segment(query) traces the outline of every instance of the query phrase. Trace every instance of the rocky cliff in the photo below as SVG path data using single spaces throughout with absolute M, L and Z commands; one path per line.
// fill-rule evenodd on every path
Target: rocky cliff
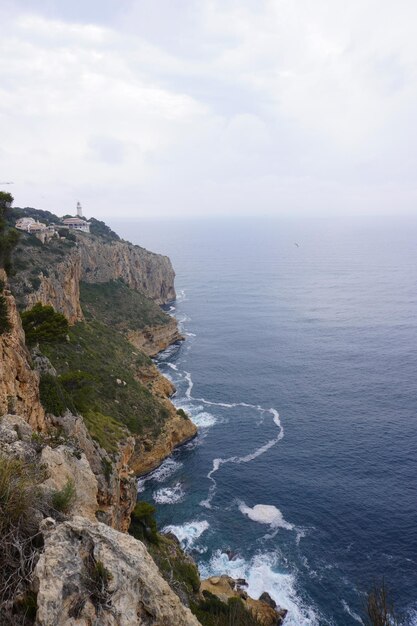
M 163 325 L 149 326 L 142 330 L 128 330 L 125 334 L 134 347 L 145 353 L 146 355 L 151 357 L 155 356 L 172 344 L 183 340 L 184 338 L 179 331 L 176 320 L 173 317 L 169 322 Z
M 144 294 L 158 304 L 164 304 L 176 298 L 174 286 L 175 273 L 168 257 L 150 252 L 145 249 L 127 242 L 114 241 L 110 242 L 104 242 L 86 235 L 79 235 L 78 240 L 82 271 L 82 279 L 87 282 L 94 283 L 103 283 L 120 278 L 131 288 Z
M 80 301 L 80 280 L 90 283 L 105 283 L 120 279 L 130 288 L 142 294 L 160 306 L 176 298 L 174 286 L 175 273 L 168 257 L 150 252 L 145 249 L 127 242 L 113 241 L 78 233 L 76 242 L 54 239 L 43 245 L 25 235 L 15 254 L 22 268 L 11 281 L 13 292 L 22 308 L 28 309 L 38 302 L 51 306 L 65 315 L 71 324 L 84 319 Z
M 25 298 L 25 308 L 29 309 L 40 301 L 44 305 L 51 305 L 58 311 L 64 314 L 71 325 L 83 319 L 83 314 L 80 301 L 81 257 L 78 249 L 74 247 L 73 249 L 69 250 L 64 259 L 54 264 L 53 268 L 45 269 L 39 273 L 39 286 L 33 291 L 28 293 Z
M 30 355 L 25 345 L 25 339 L 19 314 L 17 310 L 15 300 L 8 289 L 6 276 L 4 271 L 0 269 L 0 280 L 5 286 L 2 294 L 5 299 L 8 319 L 10 324 L 10 331 L 0 335 L 0 415 L 7 413 L 17 413 L 23 416 L 29 424 L 39 430 L 44 430 L 45 424 L 44 411 L 40 403 L 39 394 L 39 374 L 32 370 Z

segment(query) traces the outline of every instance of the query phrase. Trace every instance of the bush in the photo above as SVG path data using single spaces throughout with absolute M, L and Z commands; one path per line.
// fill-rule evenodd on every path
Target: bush
M 74 407 L 69 396 L 66 393 L 59 380 L 54 376 L 50 374 L 42 374 L 40 380 L 39 388 L 40 392 L 40 400 L 46 412 L 58 416 L 62 416 L 68 408 L 74 411 Z
M 246 608 L 240 598 L 232 598 L 226 603 L 222 602 L 219 598 L 207 591 L 203 591 L 204 600 L 197 603 L 192 602 L 190 606 L 192 612 L 198 619 L 202 626 L 260 626 L 260 624 L 251 614 Z
M 375 584 L 372 590 L 367 595 L 365 610 L 366 620 L 365 624 L 368 626 L 399 626 L 400 622 L 395 615 L 394 606 L 390 598 L 390 595 L 386 587 L 384 579 L 380 585 Z
M 64 341 L 69 331 L 69 326 L 68 321 L 62 313 L 57 313 L 52 306 L 44 306 L 38 302 L 33 308 L 21 314 L 22 322 L 25 333 L 27 345 L 32 345 L 38 342 L 53 343 Z
M 37 485 L 45 478 L 43 469 L 39 465 L 20 459 L 11 458 L 0 455 L 0 624 L 19 624 L 16 613 L 21 609 L 13 605 L 16 599 L 19 603 L 29 593 L 33 570 L 41 543 L 36 518 L 33 514 L 35 508 L 42 509 L 41 495 Z
M 76 494 L 76 489 L 73 480 L 68 479 L 66 485 L 60 490 L 55 491 L 52 495 L 51 500 L 53 508 L 57 511 L 64 513 L 68 513 L 74 501 Z
M 157 530 L 157 524 L 154 516 L 155 512 L 155 507 L 147 502 L 143 501 L 137 503 L 131 515 L 131 523 L 129 531 L 135 538 L 142 540 L 147 540 L 152 543 L 157 544 L 159 540 Z
M 185 419 L 189 419 L 189 417 L 185 411 L 181 408 L 178 408 L 180 409 L 177 409 L 177 414 L 181 417 Z
M 7 301 L 4 295 L 0 294 L 0 335 L 10 332 L 11 328 L 11 324 L 9 318 Z

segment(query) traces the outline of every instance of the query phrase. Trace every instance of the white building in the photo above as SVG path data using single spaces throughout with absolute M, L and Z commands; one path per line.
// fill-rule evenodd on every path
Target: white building
M 29 233 L 42 232 L 47 230 L 47 226 L 45 224 L 41 223 L 30 217 L 24 217 L 17 220 L 15 225 L 18 230 L 25 231 Z
M 66 218 L 62 220 L 62 223 L 71 230 L 74 230 L 89 233 L 90 231 L 90 223 L 78 217 L 72 218 Z

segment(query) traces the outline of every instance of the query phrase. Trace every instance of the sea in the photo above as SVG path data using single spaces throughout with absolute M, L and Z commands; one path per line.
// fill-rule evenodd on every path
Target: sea
M 351 625 L 363 623 L 366 593 L 384 580 L 403 624 L 417 625 L 417 217 L 351 218 L 251 218 L 115 222 L 111 224 L 121 236 L 149 249 L 170 256 L 176 272 L 177 299 L 165 308 L 179 323 L 186 340 L 165 350 L 156 360 L 161 372 L 176 384 L 175 405 L 184 409 L 199 428 L 198 437 L 178 450 L 155 471 L 138 482 L 139 497 L 156 505 L 159 528 L 174 532 L 196 561 L 203 577 L 224 573 L 246 579 L 250 596 L 257 597 L 266 590 L 278 604 L 288 609 L 285 626 Z

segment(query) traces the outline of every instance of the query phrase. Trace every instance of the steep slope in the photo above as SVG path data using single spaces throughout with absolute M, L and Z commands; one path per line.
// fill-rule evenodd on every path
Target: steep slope
M 7 316 L 10 326 L 10 331 L 0 334 L 0 415 L 9 412 L 17 413 L 23 416 L 33 426 L 40 430 L 45 428 L 44 410 L 40 403 L 39 394 L 39 374 L 32 370 L 30 355 L 25 345 L 25 339 L 19 314 L 17 310 L 15 301 L 8 288 L 7 278 L 4 270 L 0 270 L 0 280 L 2 287 L 0 291 L 5 303 Z

